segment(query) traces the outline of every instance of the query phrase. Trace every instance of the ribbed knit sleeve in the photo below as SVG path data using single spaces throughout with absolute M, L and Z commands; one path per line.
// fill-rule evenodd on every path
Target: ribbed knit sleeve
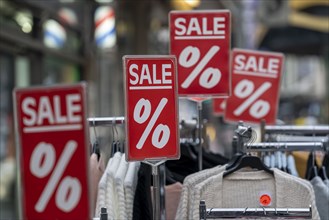
M 119 166 L 121 158 L 121 154 L 122 153 L 119 152 L 115 153 L 112 159 L 111 166 L 110 164 L 109 170 L 107 173 L 106 195 L 106 207 L 108 207 L 108 217 L 109 219 L 113 219 L 117 218 L 118 214 L 118 212 L 115 208 L 115 203 L 116 203 L 115 199 L 116 199 L 115 195 L 114 186 L 114 176 Z
M 305 180 L 291 175 L 276 169 L 275 169 L 275 176 L 277 191 L 277 206 L 284 208 L 307 208 L 310 204 L 312 208 L 312 219 L 320 220 L 320 216 L 316 206 L 315 194 L 312 186 L 309 182 Z
M 97 200 L 96 202 L 95 213 L 95 217 L 99 217 L 98 216 L 100 212 L 101 207 L 106 207 L 105 203 L 106 195 L 106 172 L 104 172 L 98 184 Z
M 127 219 L 130 220 L 132 219 L 133 213 L 133 205 L 136 187 L 138 178 L 137 174 L 140 166 L 140 162 L 129 162 L 128 169 L 124 182 L 125 199 L 126 207 Z
M 271 197 L 271 202 L 268 207 L 285 208 L 308 208 L 310 204 L 312 207 L 312 219 L 316 220 L 320 219 L 315 203 L 314 191 L 308 182 L 299 178 L 283 172 L 277 169 L 273 169 L 275 175 L 272 175 L 264 171 L 256 171 L 248 169 L 245 170 L 237 171 L 223 178 L 223 173 L 212 176 L 199 184 L 195 185 L 193 204 L 192 206 L 193 214 L 189 219 L 199 219 L 199 203 L 201 199 L 206 201 L 207 208 L 232 208 L 261 207 L 260 196 L 266 193 Z
M 218 166 L 213 168 L 204 170 L 190 175 L 186 177 L 184 181 L 181 195 L 175 218 L 177 220 L 182 220 L 189 219 L 189 215 L 190 215 L 192 211 L 190 207 L 191 203 L 194 199 L 194 186 L 199 183 L 203 181 L 211 176 L 221 172 L 224 170 L 226 166 Z
M 116 202 L 114 205 L 115 209 L 118 211 L 118 215 L 117 219 L 127 219 L 126 211 L 126 207 L 124 189 L 124 185 L 123 185 L 125 177 L 127 172 L 128 166 L 128 162 L 126 162 L 125 157 L 126 156 L 122 155 L 119 166 L 114 178 L 115 182 L 114 187 L 115 192 Z

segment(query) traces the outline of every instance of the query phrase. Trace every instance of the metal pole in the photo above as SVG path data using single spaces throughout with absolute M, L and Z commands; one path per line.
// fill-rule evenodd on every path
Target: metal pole
M 152 168 L 153 186 L 153 219 L 155 220 L 159 220 L 161 219 L 160 206 L 160 178 L 158 170 L 158 166 L 157 165 L 153 165 Z
M 252 152 L 261 152 L 282 151 L 308 151 L 312 150 L 317 151 L 322 151 L 326 150 L 324 147 L 322 142 L 290 142 L 284 143 L 270 142 L 267 142 L 263 143 L 258 143 L 246 144 L 247 146 L 247 151 Z
M 89 124 L 89 126 L 101 126 L 119 124 L 124 124 L 125 120 L 126 119 L 122 116 L 118 117 L 92 117 L 87 119 Z
M 275 126 L 277 125 L 272 126 L 270 125 L 266 125 L 265 128 L 265 133 L 269 134 L 278 133 L 282 133 L 297 134 L 301 133 L 302 134 L 317 134 L 317 135 L 321 134 L 328 135 L 329 133 L 329 125 L 325 125 L 309 126 L 301 126 L 285 125 Z
M 160 172 L 159 166 L 165 162 L 166 161 L 144 161 L 144 162 L 152 167 L 153 188 L 153 205 L 152 203 L 153 211 L 153 220 L 164 220 L 166 219 L 165 210 L 165 181 L 161 181 L 161 176 L 166 174 L 164 173 L 166 172 Z
M 202 122 L 202 102 L 197 102 L 198 114 L 198 128 L 199 144 L 199 149 L 198 160 L 199 170 L 202 170 L 203 155 L 202 154 L 202 125 L 203 127 Z

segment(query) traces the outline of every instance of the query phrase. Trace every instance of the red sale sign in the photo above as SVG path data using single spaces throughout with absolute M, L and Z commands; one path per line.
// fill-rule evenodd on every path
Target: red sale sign
M 214 115 L 219 116 L 224 114 L 226 106 L 226 98 L 214 98 L 212 101 L 213 107 L 213 111 Z
M 227 100 L 227 104 L 225 114 L 225 119 L 229 121 L 243 121 L 255 123 L 259 123 L 264 118 L 267 124 L 275 124 L 276 119 L 279 97 L 280 81 L 282 73 L 284 55 L 280 53 L 266 52 L 238 49 L 234 49 L 232 56 L 232 82 L 233 94 Z
M 230 62 L 230 18 L 230 12 L 227 10 L 202 10 L 198 11 L 173 11 L 169 13 L 170 33 L 170 53 L 177 56 L 178 62 L 178 92 L 180 96 L 202 96 L 207 97 L 222 96 L 226 96 L 230 95 L 230 70 L 229 66 Z
M 177 83 L 176 60 L 175 56 L 124 56 L 123 60 L 125 81 L 126 113 L 126 137 L 127 144 L 126 155 L 128 161 L 140 160 L 138 161 L 149 160 L 178 159 L 180 155 L 178 125 Z
M 87 147 L 86 118 L 86 84 L 78 84 L 67 86 L 51 86 L 16 89 L 14 93 L 15 122 L 17 127 L 18 143 L 20 154 L 20 166 L 22 178 L 22 197 L 23 219 L 90 219 L 89 207 L 90 205 L 89 195 L 88 174 L 89 170 L 88 161 L 88 157 L 89 151 Z

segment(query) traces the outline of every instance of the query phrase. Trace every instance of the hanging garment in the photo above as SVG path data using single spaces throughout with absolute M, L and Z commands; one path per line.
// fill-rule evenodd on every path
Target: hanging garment
M 287 166 L 293 176 L 299 177 L 299 175 L 296 168 L 296 165 L 294 157 L 290 154 L 289 153 L 287 160 Z
M 274 168 L 274 176 L 264 171 L 245 171 L 241 170 L 231 174 L 224 178 L 222 173 L 213 176 L 194 186 L 194 200 L 192 201 L 192 207 L 193 213 L 192 218 L 185 218 L 188 219 L 199 219 L 199 204 L 200 200 L 206 200 L 207 207 L 216 208 L 233 208 L 256 207 L 261 206 L 260 199 L 262 195 L 270 195 L 271 200 L 266 207 L 279 208 L 307 208 L 310 204 L 312 207 L 312 219 L 319 219 L 319 215 L 316 206 L 314 192 L 309 182 L 293 176 Z
M 114 201 L 116 197 L 115 197 L 114 180 L 114 176 L 119 167 L 121 159 L 121 154 L 120 152 L 116 152 L 112 158 L 111 158 L 108 167 L 107 165 L 106 174 L 107 175 L 106 182 L 106 203 L 105 203 L 107 208 L 108 216 L 109 219 L 114 219 L 117 215 L 118 217 L 118 210 L 114 208 L 115 206 Z
M 197 158 L 199 147 L 189 143 L 180 143 L 181 151 L 181 156 L 179 160 L 170 160 L 166 162 L 166 167 L 171 173 L 177 181 L 183 183 L 186 176 L 195 173 L 199 171 L 198 162 L 198 158 Z M 229 161 L 228 158 L 221 156 L 223 155 L 213 153 L 206 151 L 203 147 L 202 151 L 203 157 L 203 169 L 212 168 L 216 166 L 225 164 Z
M 177 211 L 175 218 L 177 220 L 190 219 L 192 216 L 191 204 L 194 198 L 194 189 L 195 185 L 205 180 L 214 175 L 225 171 L 226 167 L 227 166 L 218 166 L 213 168 L 204 170 L 190 175 L 185 178 L 181 195 Z
M 270 162 L 271 166 L 269 167 L 274 168 L 276 167 L 276 158 L 274 154 L 272 153 L 270 156 Z
M 166 214 L 166 218 L 167 220 L 171 220 L 175 219 L 175 217 L 179 203 L 180 198 L 182 190 L 183 185 L 179 182 L 177 182 L 175 183 L 170 185 L 166 185 L 165 188 L 165 202 Z
M 124 182 L 128 167 L 128 163 L 125 159 L 125 154 L 121 155 L 120 163 L 114 177 L 114 199 L 115 197 L 113 204 L 117 214 L 114 219 L 127 219 L 125 198 L 124 187 Z
M 153 214 L 152 210 L 151 189 L 151 168 L 149 165 L 142 163 L 138 172 L 138 181 L 135 194 L 133 206 L 133 220 L 152 220 L 153 218 L 152 214 Z
M 90 166 L 90 176 L 91 190 L 91 194 L 92 208 L 91 210 L 95 211 L 97 200 L 97 194 L 99 183 L 104 171 L 104 167 L 101 158 L 98 162 L 98 155 L 95 153 L 93 153 L 90 158 L 89 162 Z M 92 213 L 93 216 L 96 213 Z
M 104 207 L 108 209 L 108 205 L 107 198 L 108 200 L 107 190 L 108 174 L 107 174 L 110 168 L 113 161 L 111 157 L 108 162 L 101 178 L 98 185 L 98 190 L 96 206 L 95 212 L 95 216 L 97 217 L 101 211 L 101 208 Z
M 271 167 L 271 160 L 269 155 L 265 155 L 263 161 L 266 166 Z
M 324 180 L 324 182 L 328 188 L 329 191 L 329 180 Z
M 318 211 L 320 216 L 321 220 L 325 220 L 329 219 L 329 190 L 328 185 L 325 184 L 322 179 L 318 176 L 316 177 L 315 177 L 310 181 L 313 187 L 315 193 L 316 205 Z
M 133 205 L 136 188 L 137 183 L 138 179 L 138 171 L 140 166 L 140 162 L 129 162 L 128 169 L 124 182 L 125 201 L 126 209 L 127 219 L 132 219 L 133 215 Z

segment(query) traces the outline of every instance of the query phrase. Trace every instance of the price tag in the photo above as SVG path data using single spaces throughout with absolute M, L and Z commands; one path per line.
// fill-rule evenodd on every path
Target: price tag
M 126 134 L 127 147 L 126 152 L 127 160 L 132 161 L 176 159 L 180 157 L 179 143 L 178 124 L 177 86 L 176 79 L 177 75 L 176 66 L 176 58 L 173 56 L 125 56 L 123 60 L 125 80 L 125 86 Z
M 21 160 L 20 172 L 22 176 L 22 195 L 23 219 L 90 219 L 89 204 L 90 203 L 89 196 L 88 174 L 89 170 L 88 161 L 88 154 L 86 126 L 86 84 L 78 84 L 67 86 L 51 86 L 16 89 L 14 93 L 14 105 L 16 117 L 15 121 L 17 129 L 20 151 L 20 162 Z

